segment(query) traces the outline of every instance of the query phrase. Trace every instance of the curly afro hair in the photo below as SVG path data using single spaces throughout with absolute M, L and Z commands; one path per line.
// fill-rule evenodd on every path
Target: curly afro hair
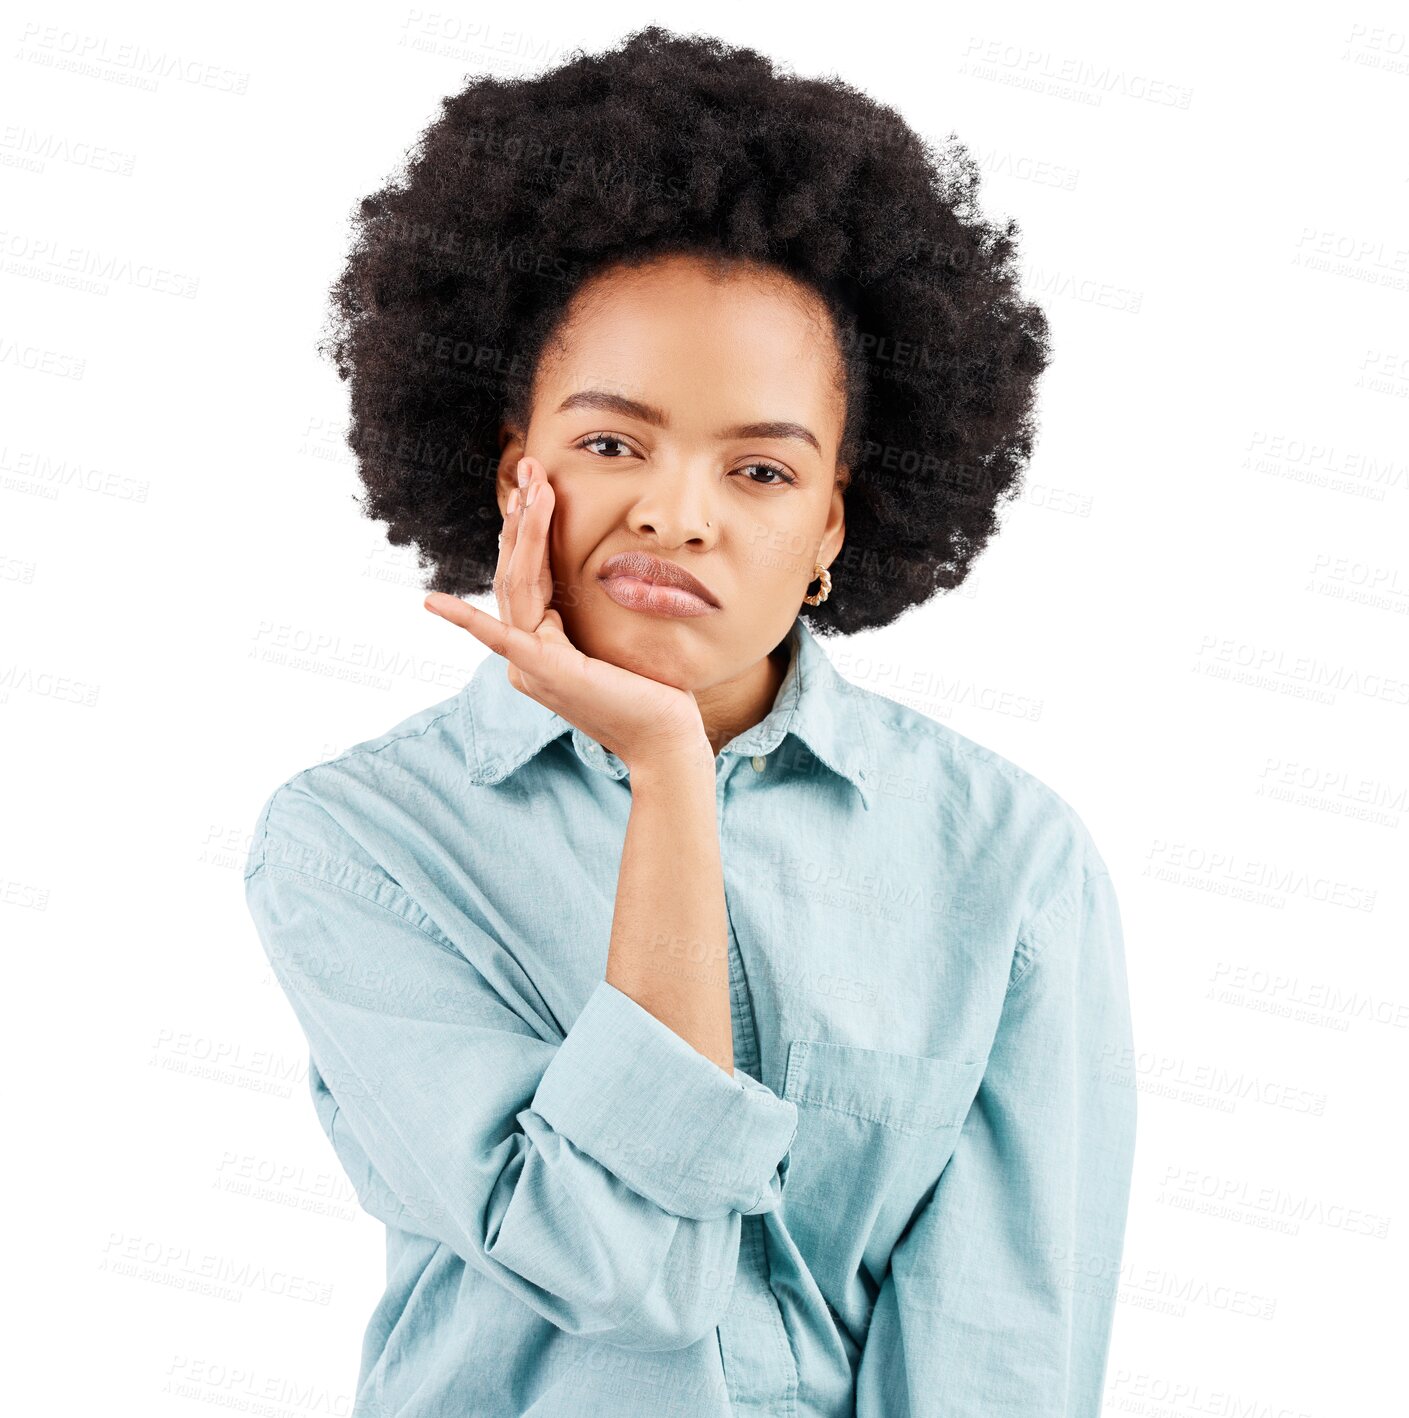
M 959 586 L 996 528 L 999 502 L 1016 494 L 1033 446 L 1035 384 L 1051 358 L 1045 314 L 1019 297 L 1015 221 L 994 225 L 977 211 L 978 166 L 952 133 L 939 152 L 895 112 L 837 78 L 796 78 L 756 51 L 648 25 L 597 56 L 575 49 L 561 66 L 528 78 L 479 77 L 450 98 L 408 155 L 404 174 L 359 204 L 352 252 L 332 291 L 331 330 L 319 344 L 351 386 L 348 443 L 358 459 L 364 515 L 387 523 L 392 545 L 416 544 L 427 588 L 465 596 L 491 591 L 501 519 L 495 499 L 500 424 L 526 429 L 536 367 L 576 291 L 597 271 L 674 251 L 766 263 L 811 286 L 831 313 L 845 370 L 846 536 L 827 601 L 799 609 L 820 635 L 884 626 L 937 592 Z

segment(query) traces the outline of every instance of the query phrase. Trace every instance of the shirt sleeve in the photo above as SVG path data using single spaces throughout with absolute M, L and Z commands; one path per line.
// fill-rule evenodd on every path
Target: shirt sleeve
M 1042 914 L 1017 950 L 986 1072 L 936 1190 L 894 1251 L 877 1299 L 858 1369 L 857 1418 L 1099 1418 L 1133 1170 L 1136 1117 L 1130 1012 L 1121 923 L 1110 877 L 1103 869 L 1087 876 Z
M 389 1224 L 436 1239 L 564 1331 L 636 1350 L 682 1349 L 719 1324 L 733 1288 L 742 1215 L 774 1210 L 780 1203 L 780 1164 L 796 1134 L 797 1107 L 738 1070 L 730 1076 L 605 978 L 597 984 L 563 1038 L 495 988 L 487 976 L 512 978 L 517 968 L 488 936 L 463 953 L 388 876 L 308 849 L 261 842 L 252 853 L 245 880 L 246 900 L 270 964 L 308 1040 L 311 1088 L 321 1123 L 367 1211 Z

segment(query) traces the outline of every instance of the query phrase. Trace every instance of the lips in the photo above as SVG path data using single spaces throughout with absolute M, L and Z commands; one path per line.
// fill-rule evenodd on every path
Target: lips
M 671 587 L 693 594 L 712 606 L 719 607 L 720 603 L 710 590 L 682 567 L 644 552 L 636 551 L 616 554 L 606 562 L 598 573 L 598 579 L 605 580 L 615 577 L 631 577 L 656 585 Z

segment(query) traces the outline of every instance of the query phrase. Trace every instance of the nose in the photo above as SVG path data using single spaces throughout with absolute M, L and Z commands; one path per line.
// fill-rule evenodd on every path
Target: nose
M 653 533 L 663 546 L 672 547 L 695 541 L 707 544 L 716 539 L 721 519 L 717 503 L 718 473 L 712 468 L 691 469 L 679 464 L 657 463 L 646 476 L 641 494 L 633 505 L 628 521 L 634 533 Z

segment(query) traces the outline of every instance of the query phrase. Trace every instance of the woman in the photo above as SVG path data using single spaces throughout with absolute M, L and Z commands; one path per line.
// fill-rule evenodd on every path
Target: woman
M 1129 1011 L 1118 911 L 1101 857 L 1074 811 L 1027 772 L 919 713 L 841 678 L 813 634 L 880 626 L 967 575 L 1028 455 L 1033 384 L 1048 360 L 1043 317 L 1017 295 L 1010 238 L 973 211 L 974 170 L 961 150 L 942 165 L 896 115 L 842 84 L 780 76 L 760 55 L 650 28 L 529 82 L 479 81 L 444 106 L 401 185 L 362 204 L 363 237 L 340 283 L 339 369 L 353 380 L 354 440 L 373 515 L 435 567 L 427 606 L 491 650 L 462 691 L 276 788 L 260 815 L 245 881 L 259 933 L 308 1039 L 316 1112 L 365 1209 L 387 1225 L 387 1285 L 362 1345 L 357 1412 L 381 1415 L 1094 1415 L 1099 1411 L 1134 1150 Z M 458 599 L 494 588 L 497 618 Z

